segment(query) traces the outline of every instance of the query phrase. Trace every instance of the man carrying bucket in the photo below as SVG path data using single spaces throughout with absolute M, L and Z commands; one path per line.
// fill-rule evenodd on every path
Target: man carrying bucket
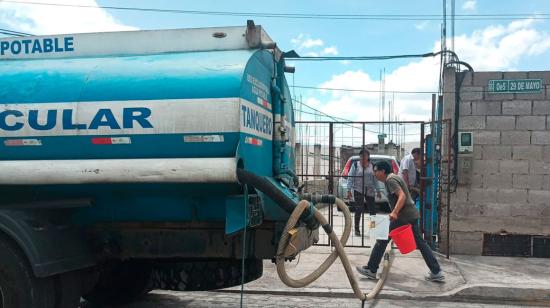
M 438 262 L 429 246 L 422 238 L 419 231 L 418 222 L 419 214 L 413 202 L 408 189 L 402 178 L 392 173 L 392 167 L 385 161 L 379 161 L 373 168 L 374 174 L 378 181 L 384 182 L 388 193 L 388 198 L 392 211 L 389 216 L 390 220 L 390 236 L 394 236 L 394 242 L 397 242 L 397 237 L 400 236 L 398 228 L 402 226 L 405 232 L 411 232 L 406 230 L 409 224 L 412 226 L 412 233 L 416 246 L 420 251 L 424 260 L 431 272 L 424 278 L 429 281 L 444 281 L 445 278 L 442 272 Z M 358 272 L 370 279 L 376 279 L 376 273 L 389 240 L 377 240 L 366 266 L 357 267 Z M 410 249 L 406 253 L 414 250 L 414 244 L 405 242 Z M 395 228 L 397 232 L 392 233 Z

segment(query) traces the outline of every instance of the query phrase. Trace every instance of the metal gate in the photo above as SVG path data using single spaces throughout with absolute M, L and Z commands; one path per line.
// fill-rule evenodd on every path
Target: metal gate
M 426 240 L 436 249 L 442 238 L 448 238 L 448 212 L 441 212 L 445 208 L 449 211 L 448 193 L 450 184 L 446 173 L 450 164 L 450 159 L 446 159 L 442 154 L 442 144 L 450 144 L 446 137 L 442 137 L 442 127 L 450 125 L 450 121 L 443 121 L 439 123 L 416 121 L 386 122 L 340 122 L 318 121 L 298 121 L 296 125 L 296 170 L 303 192 L 335 195 L 349 203 L 347 199 L 347 190 L 348 172 L 352 163 L 356 160 L 361 149 L 368 149 L 373 160 L 386 159 L 394 159 L 398 163 L 413 148 L 421 148 L 419 172 L 420 191 L 417 206 L 422 214 L 420 221 L 421 229 Z M 367 228 L 364 214 L 360 219 L 361 236 L 350 235 L 347 246 L 358 247 L 369 247 L 374 243 L 374 239 L 367 237 Z M 342 234 L 344 226 L 344 216 L 332 205 L 321 210 L 338 235 Z M 330 240 L 326 234 L 322 234 L 317 245 L 330 246 Z M 377 198 L 377 207 L 379 211 L 390 210 L 383 200 Z

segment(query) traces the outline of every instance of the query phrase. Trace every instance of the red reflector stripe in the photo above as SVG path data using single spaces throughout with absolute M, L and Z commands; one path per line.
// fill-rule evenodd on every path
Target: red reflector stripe
M 23 145 L 23 140 L 19 139 L 15 139 L 17 140 L 5 140 L 4 143 L 6 146 L 19 146 Z
M 97 145 L 114 145 L 127 144 L 131 144 L 131 138 L 129 137 L 94 137 L 96 138 L 92 138 L 92 144 Z
M 105 144 L 112 144 L 112 139 L 110 138 L 92 138 L 92 144 L 100 145 Z
M 41 146 L 42 144 L 41 140 L 39 139 L 7 139 L 9 140 L 4 140 L 4 145 L 7 146 Z
M 263 143 L 261 139 L 257 138 L 250 137 L 246 137 L 245 139 L 245 143 L 258 146 L 262 146 L 262 142 Z

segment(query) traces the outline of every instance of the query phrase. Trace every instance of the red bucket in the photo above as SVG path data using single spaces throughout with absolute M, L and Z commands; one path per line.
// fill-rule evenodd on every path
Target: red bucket
M 412 230 L 412 227 L 409 223 L 392 230 L 389 235 L 399 250 L 401 254 L 406 254 L 411 252 L 416 249 L 416 244 Z

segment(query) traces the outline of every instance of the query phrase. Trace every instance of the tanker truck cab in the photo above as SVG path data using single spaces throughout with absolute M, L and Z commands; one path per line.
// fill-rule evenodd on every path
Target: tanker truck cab
M 276 256 L 278 242 L 290 212 L 299 199 L 294 164 L 294 122 L 292 101 L 284 73 L 287 68 L 281 51 L 262 28 L 249 21 L 245 27 L 234 27 L 76 34 L 0 39 L 0 264 L 0 295 L 5 307 L 77 307 L 80 297 L 99 305 L 127 303 L 154 289 L 179 290 L 209 290 L 229 287 L 261 278 L 264 260 L 271 260 Z M 304 215 L 293 242 L 296 249 L 288 254 L 289 259 L 318 240 L 318 226 Z

